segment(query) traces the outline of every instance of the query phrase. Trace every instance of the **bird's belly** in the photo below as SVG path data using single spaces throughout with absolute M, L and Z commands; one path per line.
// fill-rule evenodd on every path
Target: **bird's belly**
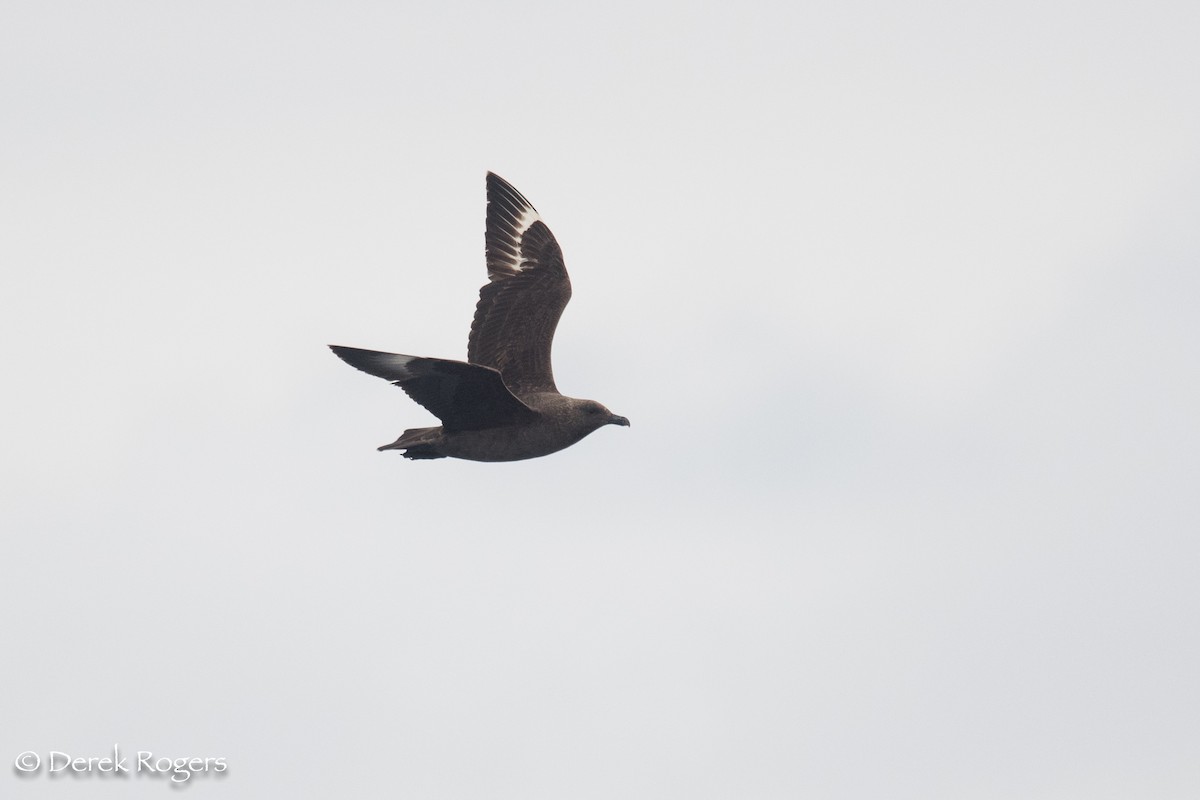
M 539 426 L 516 426 L 473 431 L 446 432 L 442 451 L 449 456 L 467 460 L 487 462 L 516 461 L 539 457 L 556 452 L 576 442 L 578 438 L 570 437 L 555 428 Z

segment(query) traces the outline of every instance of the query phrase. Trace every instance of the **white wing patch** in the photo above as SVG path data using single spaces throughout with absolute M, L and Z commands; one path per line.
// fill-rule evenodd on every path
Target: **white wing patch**
M 519 250 L 524 233 L 536 222 L 540 220 L 540 216 L 531 208 L 527 208 L 522 214 L 517 223 L 517 245 Z M 525 268 L 525 262 L 523 259 L 514 265 L 515 271 L 520 272 Z
M 377 353 L 372 360 L 375 367 L 381 371 L 385 371 L 396 376 L 394 380 L 411 377 L 411 370 L 407 367 L 411 361 L 415 360 L 416 356 L 386 353 Z
M 509 241 L 510 245 L 518 254 L 521 250 L 521 245 L 524 233 L 536 222 L 540 220 L 539 214 L 533 208 L 525 207 L 515 222 L 515 229 Z M 497 266 L 501 268 L 496 270 L 488 277 L 494 280 L 517 274 L 525 268 L 525 264 L 518 255 L 511 255 L 507 253 L 497 253 Z

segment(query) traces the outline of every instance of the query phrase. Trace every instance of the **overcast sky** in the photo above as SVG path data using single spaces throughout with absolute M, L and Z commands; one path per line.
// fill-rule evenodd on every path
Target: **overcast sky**
M 1192 2 L 650 3 L 6 2 L 0 9 L 0 330 L 7 348 L 0 429 L 1 625 L 0 796 L 100 798 L 166 797 L 164 778 L 47 775 L 49 754 L 222 758 L 228 769 L 188 781 L 192 798 L 737 798 L 1045 800 L 1200 797 L 1200 6 Z M 374 448 L 434 419 L 401 392 L 336 360 L 326 343 L 462 359 L 483 267 L 484 173 L 504 176 L 535 204 L 562 244 L 575 289 L 553 351 L 559 388 L 631 418 L 551 457 L 510 464 L 407 460 Z M 28 750 L 44 763 L 26 776 L 13 764 Z

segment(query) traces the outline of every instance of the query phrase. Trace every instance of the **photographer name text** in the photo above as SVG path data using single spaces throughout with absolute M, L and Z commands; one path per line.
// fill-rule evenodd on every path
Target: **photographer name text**
M 167 777 L 174 783 L 185 783 L 195 776 L 205 774 L 221 775 L 229 768 L 225 757 L 174 757 L 160 756 L 150 751 L 140 750 L 134 755 L 123 754 L 119 745 L 114 745 L 111 755 L 85 757 L 54 750 L 49 751 L 43 756 L 35 751 L 27 750 L 16 757 L 14 764 L 17 773 L 36 774 L 44 768 L 46 773 L 52 776 L 68 774 L 82 775 L 91 774 L 123 775 L 134 774 Z

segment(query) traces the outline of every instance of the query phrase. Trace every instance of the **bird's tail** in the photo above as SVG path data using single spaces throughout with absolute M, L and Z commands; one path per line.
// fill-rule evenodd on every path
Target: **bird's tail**
M 434 459 L 446 457 L 440 450 L 442 442 L 442 427 L 428 427 L 407 430 L 393 443 L 379 447 L 378 451 L 395 450 L 404 450 L 403 457 L 410 459 Z

